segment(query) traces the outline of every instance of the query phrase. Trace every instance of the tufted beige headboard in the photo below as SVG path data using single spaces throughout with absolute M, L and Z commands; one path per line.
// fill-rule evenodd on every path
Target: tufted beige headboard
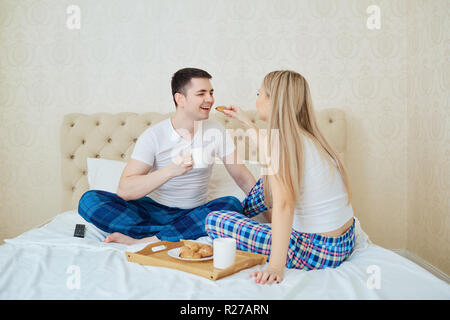
M 61 152 L 62 198 L 62 212 L 78 208 L 78 201 L 84 193 L 89 190 L 87 175 L 87 158 L 102 158 L 127 162 L 129 157 L 132 153 L 135 143 L 142 132 L 148 127 L 172 115 L 174 113 L 164 114 L 150 112 L 142 114 L 125 112 L 116 114 L 98 113 L 92 115 L 75 113 L 65 115 L 61 128 Z M 346 126 L 345 113 L 339 109 L 324 109 L 317 112 L 316 116 L 322 131 L 329 142 L 345 163 L 344 155 L 346 148 Z M 220 122 L 226 129 L 236 129 L 240 128 L 244 130 L 237 130 L 236 139 L 243 139 L 239 135 L 245 132 L 244 128 L 238 121 L 225 117 L 222 113 L 215 112 L 210 116 Z M 265 123 L 257 119 L 256 111 L 247 111 L 248 114 L 258 127 L 264 128 Z M 258 152 L 254 150 L 246 150 L 244 155 L 240 152 L 242 158 L 247 159 L 249 152 Z

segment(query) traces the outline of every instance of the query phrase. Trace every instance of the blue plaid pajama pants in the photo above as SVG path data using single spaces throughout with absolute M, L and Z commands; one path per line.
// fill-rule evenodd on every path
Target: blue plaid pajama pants
M 181 239 L 196 239 L 203 236 L 207 236 L 205 228 L 205 218 L 210 212 L 218 210 L 227 210 L 235 212 L 243 212 L 242 204 L 236 197 L 224 197 L 213 200 L 201 206 L 189 209 L 184 209 L 166 206 L 158 203 L 146 196 L 136 200 L 125 201 L 114 193 L 98 190 L 90 190 L 83 194 L 79 202 L 78 213 L 88 222 L 93 224 L 103 231 L 110 233 L 115 232 L 119 232 L 134 238 L 138 239 L 151 236 L 157 236 L 159 240 L 174 241 L 178 241 Z
M 260 178 L 242 203 L 243 208 L 243 212 L 235 212 L 223 209 L 209 213 L 206 219 L 206 231 L 211 238 L 228 237 L 236 239 L 237 249 L 262 254 L 269 256 L 268 261 L 270 260 L 271 236 L 271 227 L 267 225 L 259 223 L 251 218 L 268 209 L 264 203 L 264 192 L 262 180 Z M 355 220 L 353 220 L 353 224 L 346 233 L 338 237 L 328 237 L 312 233 L 303 233 L 292 229 L 286 261 L 286 267 L 305 270 L 323 269 L 329 267 L 334 268 L 340 265 L 353 252 L 355 245 Z

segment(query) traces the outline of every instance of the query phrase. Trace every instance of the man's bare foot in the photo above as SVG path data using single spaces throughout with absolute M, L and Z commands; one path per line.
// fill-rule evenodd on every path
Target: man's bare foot
M 106 237 L 104 241 L 104 242 L 108 243 L 112 242 L 115 243 L 119 243 L 129 245 L 140 243 L 152 243 L 160 241 L 156 236 L 151 237 L 147 237 L 139 239 L 136 239 L 126 235 L 118 232 L 114 232 Z

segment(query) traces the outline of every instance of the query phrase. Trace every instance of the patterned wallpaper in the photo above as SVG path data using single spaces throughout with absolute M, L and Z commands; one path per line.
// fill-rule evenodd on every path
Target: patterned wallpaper
M 407 98 L 408 140 L 408 160 L 407 164 L 408 196 L 407 249 L 436 266 L 450 275 L 450 119 L 449 93 L 450 83 L 449 36 L 450 24 L 449 15 L 450 3 L 446 1 L 413 1 L 407 5 L 409 13 L 408 44 L 408 91 Z
M 443 250 L 448 250 L 448 207 L 447 199 L 434 196 L 435 201 L 428 202 L 428 196 L 416 197 L 425 187 L 449 192 L 448 168 L 443 170 L 441 165 L 448 162 L 448 75 L 448 25 L 444 17 L 449 7 L 447 1 L 389 0 L 259 0 L 170 0 L 166 1 L 126 0 L 0 0 L 0 142 L 2 163 L 0 169 L 0 239 L 12 237 L 60 213 L 60 183 L 59 128 L 64 114 L 75 112 L 170 112 L 174 110 L 170 90 L 170 77 L 179 68 L 189 66 L 204 68 L 212 74 L 217 104 L 236 104 L 245 109 L 255 109 L 256 92 L 264 75 L 275 69 L 289 68 L 302 73 L 309 81 L 316 109 L 333 107 L 345 110 L 348 117 L 348 149 L 346 160 L 354 193 L 353 207 L 363 227 L 375 243 L 388 248 L 410 248 L 418 252 L 428 251 L 426 258 L 442 266 L 443 262 L 432 240 L 417 245 L 414 239 L 416 224 L 426 219 L 424 209 L 435 215 L 429 229 L 439 228 L 447 243 Z M 423 30 L 420 24 L 425 17 L 425 8 L 439 15 L 441 19 L 425 18 L 431 24 Z M 367 21 L 373 19 L 373 4 L 380 14 L 380 29 L 372 28 Z M 421 169 L 428 161 L 436 178 L 432 179 Z M 73 19 L 77 9 L 80 14 L 79 29 Z M 440 57 L 440 70 L 435 70 L 434 58 Z M 438 52 L 425 44 L 424 39 L 439 48 Z M 432 150 L 437 142 L 435 154 L 415 152 Z M 422 122 L 422 113 L 429 115 L 430 121 Z M 414 16 L 408 19 L 408 9 L 413 9 Z M 422 77 L 416 79 L 412 71 L 418 71 Z M 406 86 L 414 82 L 416 90 Z

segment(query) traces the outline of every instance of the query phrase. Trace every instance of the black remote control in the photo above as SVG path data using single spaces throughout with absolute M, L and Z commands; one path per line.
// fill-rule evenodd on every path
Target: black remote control
M 84 238 L 85 232 L 85 225 L 83 224 L 76 224 L 75 228 L 74 237 L 77 237 Z

